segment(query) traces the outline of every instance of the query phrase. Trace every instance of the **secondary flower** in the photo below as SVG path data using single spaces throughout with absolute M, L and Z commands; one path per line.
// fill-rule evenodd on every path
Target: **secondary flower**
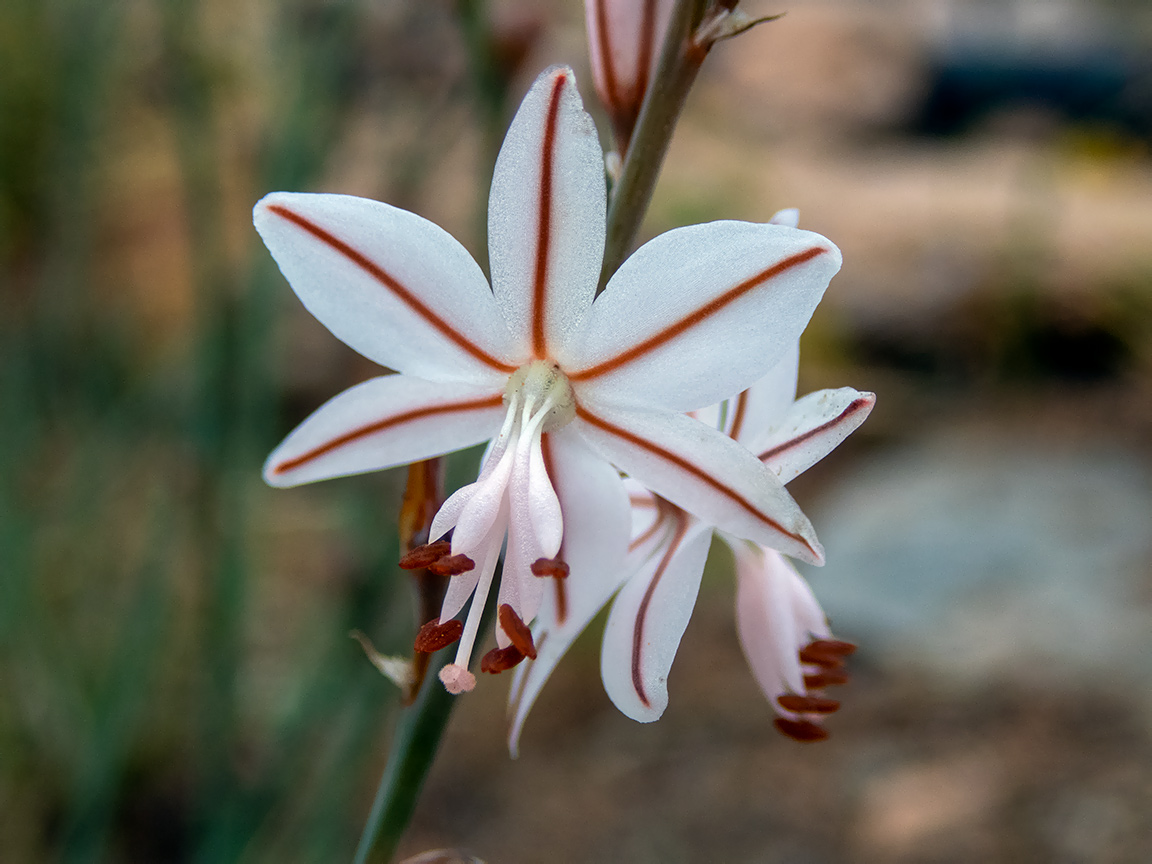
M 547 596 L 556 609 L 567 603 L 566 566 L 578 561 L 581 573 L 619 570 L 628 542 L 628 504 L 617 467 L 667 499 L 723 529 L 817 563 L 823 554 L 810 525 L 773 473 L 729 436 L 684 414 L 739 390 L 765 373 L 802 331 L 840 262 L 838 250 L 820 235 L 774 225 L 721 221 L 673 230 L 646 244 L 624 263 L 594 303 L 606 227 L 603 161 L 593 121 L 584 111 L 570 69 L 554 67 L 538 77 L 514 118 L 497 161 L 489 202 L 490 287 L 465 249 L 435 224 L 383 203 L 348 196 L 273 193 L 255 205 L 254 224 L 305 307 L 354 350 L 399 373 L 371 379 L 338 395 L 301 424 L 269 457 L 264 476 L 273 485 L 286 486 L 399 465 L 492 440 L 478 480 L 449 497 L 435 518 L 429 539 L 419 563 L 453 575 L 440 613 L 416 638 L 419 650 L 435 650 L 460 639 L 456 660 L 440 674 L 447 688 L 458 693 L 475 685 L 467 668 L 498 558 L 507 541 L 498 599 L 497 647 L 481 665 L 494 673 L 538 652 L 528 627 Z M 466 621 L 453 620 L 473 596 Z
M 661 48 L 661 44 L 673 6 L 672 0 L 585 0 L 586 19 L 591 65 L 598 95 L 608 113 L 621 156 L 626 152 Z
M 604 685 L 614 704 L 629 717 L 645 723 L 659 718 L 667 704 L 667 676 L 694 606 L 715 526 L 635 483 L 628 482 L 633 512 L 633 536 L 626 571 L 600 574 L 583 598 L 581 606 L 561 614 L 550 605 L 543 607 L 532 631 L 543 647 L 535 662 L 518 670 L 512 693 L 510 748 L 515 754 L 524 719 L 555 664 L 603 604 L 619 589 L 606 626 L 601 656 Z M 735 554 L 737 578 L 737 624 L 741 645 L 758 683 L 777 712 L 776 727 L 798 740 L 818 740 L 826 736 L 819 719 L 839 706 L 818 693 L 823 687 L 843 682 L 842 656 L 853 649 L 849 644 L 833 639 L 821 609 L 803 579 L 779 551 L 720 532 Z M 829 453 L 869 415 L 875 396 L 848 388 L 819 391 L 795 401 L 799 346 L 795 344 L 770 374 L 736 397 L 696 413 L 698 417 L 747 447 L 784 484 Z M 780 221 L 794 219 L 794 210 L 777 214 Z

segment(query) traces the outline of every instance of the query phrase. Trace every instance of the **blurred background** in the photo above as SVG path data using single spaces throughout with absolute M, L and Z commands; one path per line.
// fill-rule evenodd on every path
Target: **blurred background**
M 839 636 L 861 644 L 828 743 L 806 747 L 780 737 L 735 641 L 730 562 L 717 550 L 670 683 L 671 705 L 660 723 L 640 727 L 614 710 L 599 685 L 597 634 L 587 634 L 556 673 L 531 716 L 515 763 L 504 750 L 506 681 L 488 679 L 460 703 L 404 848 L 465 847 L 492 864 L 527 862 L 1144 862 L 1152 860 L 1152 81 L 1152 10 L 1143 0 L 797 0 L 784 6 L 748 1 L 750 14 L 788 14 L 713 50 L 681 123 L 643 234 L 720 217 L 763 221 L 784 206 L 841 246 L 846 261 L 804 339 L 801 391 L 848 384 L 880 395 L 864 429 L 791 487 L 822 535 L 830 564 L 807 573 Z M 396 518 L 404 475 L 390 472 L 279 492 L 263 487 L 259 470 L 270 447 L 327 397 L 378 372 L 304 313 L 251 229 L 250 205 L 271 189 L 341 191 L 385 200 L 438 221 L 483 261 L 483 208 L 495 149 L 519 97 L 541 67 L 569 62 L 606 134 L 589 79 L 582 6 L 575 0 L 481 3 L 476 0 L 5 0 L 0 9 L 0 857 L 2 862 L 322 862 L 349 860 L 381 772 L 399 696 L 346 634 L 359 627 L 386 653 L 407 651 L 417 622 L 409 578 L 397 569 Z M 457 484 L 477 465 L 475 452 L 448 466 Z

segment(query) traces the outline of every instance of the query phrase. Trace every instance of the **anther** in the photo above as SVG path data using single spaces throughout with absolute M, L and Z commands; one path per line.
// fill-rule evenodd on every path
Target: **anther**
M 543 577 L 566 578 L 569 574 L 570 567 L 564 562 L 558 558 L 551 559 L 547 558 L 540 558 L 531 565 L 531 571 L 535 576 Z
M 450 541 L 443 540 L 415 547 L 399 560 L 399 566 L 403 569 L 424 569 L 449 554 L 451 546 Z
M 777 697 L 777 703 L 786 710 L 799 713 L 806 713 L 829 714 L 839 710 L 840 702 L 836 700 L 813 696 L 806 696 L 798 694 L 785 694 Z
M 428 566 L 428 570 L 435 574 L 443 576 L 455 576 L 471 570 L 475 567 L 475 562 L 467 556 L 462 554 L 443 556 Z
M 521 662 L 526 656 L 513 644 L 503 648 L 495 648 L 485 654 L 481 660 L 481 671 L 486 673 L 497 674 L 512 668 Z
M 815 742 L 824 740 L 829 737 L 828 731 L 818 724 L 808 721 L 777 717 L 774 721 L 775 728 L 786 736 L 800 742 Z
M 502 604 L 498 611 L 498 618 L 499 624 L 512 643 L 522 655 L 535 660 L 537 655 L 531 632 L 529 628 L 509 604 Z
M 432 653 L 453 643 L 461 637 L 464 627 L 463 622 L 456 619 L 450 619 L 442 624 L 437 619 L 433 619 L 422 626 L 414 641 L 414 650 L 423 653 Z
M 811 646 L 807 646 L 798 652 L 799 659 L 802 663 L 817 666 L 823 669 L 832 671 L 841 669 L 845 662 L 839 657 L 813 650 Z
M 807 689 L 821 689 L 830 686 L 847 684 L 849 680 L 849 675 L 844 671 L 832 669 L 828 669 L 814 674 L 806 674 L 803 678 L 804 684 Z
M 815 640 L 809 644 L 808 648 L 823 654 L 841 657 L 852 655 L 857 649 L 856 645 L 847 641 L 823 639 L 825 640 Z

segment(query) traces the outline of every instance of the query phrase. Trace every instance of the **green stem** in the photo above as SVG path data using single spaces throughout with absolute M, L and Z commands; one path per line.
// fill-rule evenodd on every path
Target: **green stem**
M 691 37 L 703 16 L 709 0 L 677 0 L 664 41 L 658 65 L 643 103 L 608 209 L 606 245 L 600 283 L 600 291 L 626 257 L 646 212 L 678 118 L 709 47 L 697 45 Z

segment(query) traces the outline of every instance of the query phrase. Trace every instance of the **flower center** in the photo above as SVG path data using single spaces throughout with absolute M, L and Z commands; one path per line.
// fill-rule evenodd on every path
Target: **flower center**
M 569 381 L 556 363 L 544 360 L 534 360 L 520 368 L 511 376 L 505 389 L 504 402 L 511 407 L 516 404 L 527 406 L 528 412 L 537 423 L 539 432 L 548 432 L 568 424 L 575 416 L 575 398 Z

